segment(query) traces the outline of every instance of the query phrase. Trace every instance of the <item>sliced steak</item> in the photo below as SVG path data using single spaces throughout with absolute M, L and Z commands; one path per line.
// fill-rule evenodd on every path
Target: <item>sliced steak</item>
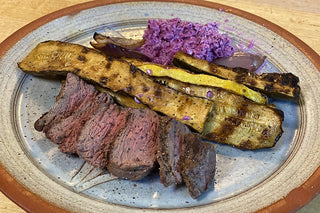
M 93 85 L 88 84 L 75 75 L 70 73 L 69 73 L 64 84 L 63 84 L 59 94 L 56 98 L 56 103 L 51 109 L 35 122 L 34 126 L 37 131 L 46 131 L 51 128 L 52 125 L 69 116 L 84 102 L 92 101 L 97 94 L 97 92 Z
M 193 134 L 187 134 L 184 141 L 182 145 L 181 154 L 181 160 L 179 166 L 179 170 L 192 198 L 197 199 L 202 193 L 202 192 L 206 191 L 212 183 L 214 179 L 215 172 L 216 158 L 215 145 L 211 143 L 202 141 L 199 135 Z
M 149 174 L 155 167 L 157 160 L 160 166 L 160 180 L 164 186 L 175 184 L 185 183 L 190 193 L 191 197 L 195 199 L 208 189 L 214 179 L 216 158 L 215 145 L 202 141 L 200 135 L 192 134 L 188 127 L 175 119 L 160 115 L 149 109 L 140 109 L 124 108 L 115 104 L 108 93 L 99 93 L 92 85 L 88 84 L 73 74 L 68 74 L 60 92 L 56 99 L 56 103 L 50 111 L 37 120 L 34 127 L 39 131 L 43 131 L 48 139 L 59 145 L 60 152 L 69 153 L 76 153 L 86 161 L 96 167 L 107 167 L 110 173 L 118 177 L 133 180 L 138 180 Z
M 110 173 L 118 177 L 133 180 L 138 180 L 149 174 L 156 165 L 156 155 L 158 148 L 158 133 L 159 117 L 157 113 L 148 109 L 133 109 L 129 118 L 128 123 L 124 130 L 116 138 L 110 151 L 109 160 L 107 167 Z
M 95 113 L 92 117 L 86 124 L 82 130 L 77 142 L 77 151 L 78 155 L 93 166 L 101 168 L 106 167 L 106 165 L 111 144 L 112 144 L 118 134 L 125 126 L 127 122 L 127 119 L 130 113 L 131 109 L 127 108 L 123 108 L 115 104 L 111 104 L 113 105 L 103 107 Z
M 180 173 L 178 170 L 178 166 L 180 159 L 181 151 L 181 147 L 183 143 L 185 134 L 190 133 L 190 131 L 188 127 L 175 119 L 172 118 L 168 119 L 168 117 L 164 117 L 160 123 L 160 132 L 159 136 L 160 138 L 160 142 L 159 149 L 157 153 L 157 160 L 159 164 L 159 168 L 160 182 L 166 187 L 172 184 L 181 184 L 183 181 Z
M 44 131 L 47 138 L 53 142 L 59 145 L 60 151 L 66 153 L 76 153 L 76 143 L 81 132 L 83 128 L 87 121 L 91 118 L 94 113 L 107 105 L 108 106 L 112 101 L 111 96 L 106 93 L 101 93 L 95 97 L 92 101 L 86 101 L 84 100 L 77 110 L 67 118 L 60 120 L 60 122 L 54 124 L 46 131 Z

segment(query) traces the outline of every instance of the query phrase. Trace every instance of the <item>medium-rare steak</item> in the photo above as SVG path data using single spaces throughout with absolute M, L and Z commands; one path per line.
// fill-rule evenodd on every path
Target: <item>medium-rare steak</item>
M 183 143 L 184 139 L 184 135 L 190 132 L 189 128 L 185 125 L 173 118 L 168 119 L 168 117 L 164 117 L 160 123 L 160 132 L 159 136 L 160 138 L 160 142 L 159 149 L 157 153 L 157 160 L 159 164 L 159 168 L 160 182 L 166 187 L 172 184 L 180 184 L 183 182 L 181 174 L 178 170 L 178 166 L 180 159 L 181 151 L 181 147 Z
M 69 116 L 84 102 L 92 101 L 97 94 L 97 92 L 93 85 L 88 84 L 75 75 L 71 73 L 69 73 L 57 97 L 56 98 L 56 102 L 52 108 L 40 118 L 35 122 L 34 126 L 37 131 L 46 131 L 51 128 L 53 124 Z
M 90 101 L 83 100 L 82 104 L 78 108 L 78 109 L 67 118 L 63 119 L 59 122 L 52 125 L 49 130 L 45 132 L 46 137 L 55 143 L 59 145 L 60 152 L 69 153 L 76 153 L 76 143 L 81 132 L 83 128 L 86 123 L 92 116 L 96 111 L 106 106 L 109 106 L 111 101 L 111 96 L 106 93 L 101 93 L 92 100 L 88 100 Z
M 107 166 L 108 171 L 112 174 L 118 177 L 133 180 L 138 180 L 149 174 L 155 166 L 156 160 L 156 153 L 158 149 L 158 135 L 159 115 L 150 109 L 133 109 L 129 118 L 126 126 L 114 141 L 112 149 L 110 150 L 109 159 Z
M 202 142 L 201 137 L 195 134 L 187 134 L 184 141 L 182 145 L 181 154 L 181 161 L 179 165 L 179 170 L 187 187 L 192 198 L 196 199 L 205 191 L 209 188 L 214 179 L 215 172 L 216 158 L 215 145 L 209 142 Z
M 104 106 L 94 114 L 91 118 L 85 125 L 82 130 L 77 142 L 77 151 L 78 155 L 93 166 L 101 168 L 106 167 L 108 156 L 111 146 L 111 145 L 118 134 L 125 126 L 127 122 L 127 119 L 130 113 L 131 109 L 127 108 L 123 108 L 115 104 L 111 104 L 110 106 Z

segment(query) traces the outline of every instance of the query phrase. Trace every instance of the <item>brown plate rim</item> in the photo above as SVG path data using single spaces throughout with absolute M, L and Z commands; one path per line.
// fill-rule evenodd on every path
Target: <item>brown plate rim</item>
M 166 0 L 162 0 L 162 2 L 170 2 L 191 4 L 221 10 L 239 16 L 268 28 L 288 41 L 301 51 L 314 65 L 320 71 L 320 56 L 310 47 L 294 35 L 281 27 L 265 19 L 258 16 L 242 10 L 221 4 L 199 0 L 176 0 L 172 1 Z M 12 177 L 8 171 L 0 164 L 0 190 L 10 199 L 27 212 L 68 212 L 43 199 L 38 195 L 31 192 Z M 0 44 L 0 57 L 2 57 L 12 46 L 29 33 L 35 30 L 45 24 L 53 20 L 63 16 L 77 13 L 83 10 L 110 4 L 130 2 L 138 2 L 134 0 L 96 0 L 93 1 L 77 4 L 54 12 L 39 18 L 18 30 L 6 39 Z M 320 165 L 313 174 L 309 177 L 307 181 L 293 190 L 283 198 L 272 204 L 259 210 L 258 212 L 289 212 L 296 211 L 306 204 L 320 192 Z M 140 2 L 145 1 L 157 1 L 155 0 L 140 0 Z

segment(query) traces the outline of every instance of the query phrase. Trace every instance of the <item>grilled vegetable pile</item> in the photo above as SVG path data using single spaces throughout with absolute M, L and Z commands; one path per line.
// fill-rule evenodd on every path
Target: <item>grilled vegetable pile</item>
M 111 95 L 122 104 L 129 107 L 148 107 L 156 111 L 175 118 L 189 126 L 204 139 L 237 147 L 243 149 L 254 150 L 264 148 L 273 147 L 282 134 L 283 112 L 267 104 L 267 97 L 234 79 L 225 80 L 208 75 L 191 73 L 191 71 L 175 67 L 164 67 L 160 65 L 129 58 L 127 53 L 124 58 L 112 57 L 101 51 L 103 46 L 99 44 L 100 50 L 90 48 L 76 44 L 57 41 L 48 41 L 39 44 L 18 65 L 24 72 L 49 77 L 62 75 L 71 72 L 86 80 L 98 85 L 101 90 L 110 91 Z M 298 81 L 294 80 L 295 84 L 286 84 L 283 79 L 281 84 L 274 80 L 275 88 L 282 87 L 287 96 L 297 99 L 299 95 Z M 285 79 L 289 75 L 274 75 L 270 74 L 268 78 Z M 206 70 L 206 66 L 197 67 L 191 70 Z M 187 60 L 184 60 L 182 67 L 186 67 Z M 180 57 L 178 64 L 181 65 L 183 61 Z M 191 57 L 190 61 L 198 60 Z M 175 55 L 175 60 L 181 56 Z M 274 93 L 281 90 L 272 90 Z M 256 78 L 263 82 L 260 77 Z M 289 93 L 288 87 L 292 88 Z

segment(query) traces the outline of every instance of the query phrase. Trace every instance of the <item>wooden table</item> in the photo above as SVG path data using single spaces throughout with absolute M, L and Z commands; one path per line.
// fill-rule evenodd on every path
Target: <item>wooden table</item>
M 302 0 L 298 1 L 294 0 L 210 0 L 212 1 L 238 8 L 249 12 L 264 18 L 284 28 L 302 40 L 320 54 L 320 0 Z M 55 1 L 47 0 L 0 0 L 0 42 L 1 42 L 10 35 L 21 27 L 38 18 L 51 12 L 58 10 L 62 8 L 80 3 L 86 2 L 86 0 L 59 0 Z M 0 213 L 16 213 L 25 212 L 1 193 L 0 194 Z M 320 195 L 305 207 L 298 212 L 320 212 Z

